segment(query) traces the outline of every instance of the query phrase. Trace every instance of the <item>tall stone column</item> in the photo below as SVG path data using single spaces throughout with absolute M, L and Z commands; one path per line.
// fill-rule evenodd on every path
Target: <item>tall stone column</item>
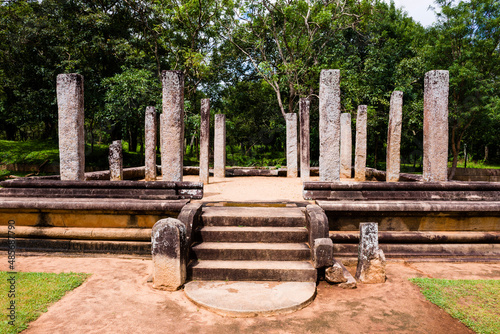
M 310 118 L 309 114 L 310 108 L 310 100 L 307 98 L 300 98 L 299 104 L 300 122 L 300 173 L 302 181 L 308 181 L 310 178 Z
M 109 159 L 110 177 L 110 181 L 123 181 L 123 162 L 122 143 L 121 139 L 116 141 L 113 141 L 109 148 Z
M 61 180 L 85 180 L 85 149 L 84 126 L 84 78 L 79 74 L 72 74 L 59 74 L 57 77 L 56 92 L 57 90 L 58 115 L 60 170 L 60 174 Z
M 183 181 L 183 175 L 184 136 L 184 74 L 180 71 L 162 71 L 163 100 L 163 117 L 160 117 L 161 127 L 161 154 L 162 176 L 163 181 Z
M 288 113 L 285 115 L 286 121 L 286 134 L 287 132 L 286 141 L 286 146 L 287 168 L 287 177 L 298 177 L 297 158 L 298 151 L 297 148 L 297 113 Z
M 155 108 L 156 107 L 148 106 L 145 113 L 145 181 L 155 181 L 157 176 L 156 169 L 156 153 L 157 131 L 157 120 Z
M 359 105 L 358 108 L 356 122 L 356 133 L 355 156 L 355 181 L 366 181 L 366 166 L 367 144 L 367 105 Z
M 351 113 L 341 113 L 340 128 L 341 135 L 340 148 L 340 177 L 345 178 L 351 178 L 352 156 L 352 142 L 351 119 Z
M 214 144 L 214 177 L 221 178 L 225 178 L 226 153 L 226 118 L 224 114 L 215 114 Z
M 206 98 L 201 100 L 201 105 L 200 140 L 200 171 L 199 173 L 200 181 L 207 185 L 209 182 L 209 155 L 210 133 L 210 99 Z
M 449 72 L 444 70 L 434 70 L 426 73 L 424 83 L 424 109 L 423 132 L 424 136 L 423 145 L 424 150 L 423 155 L 423 182 L 438 182 L 447 181 L 448 145 L 448 104 L 449 82 Z
M 320 148 L 319 167 L 320 181 L 328 182 L 339 181 L 340 177 L 340 85 L 340 70 L 322 70 L 320 76 L 319 107 L 319 126 Z
M 391 96 L 390 103 L 389 123 L 388 130 L 387 146 L 386 167 L 386 182 L 399 182 L 400 164 L 400 148 L 401 138 L 402 116 L 403 96 L 403 92 L 399 91 L 394 91 Z

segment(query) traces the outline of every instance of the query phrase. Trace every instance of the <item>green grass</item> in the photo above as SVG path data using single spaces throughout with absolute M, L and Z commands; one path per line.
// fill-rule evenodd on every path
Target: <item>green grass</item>
M 82 284 L 90 275 L 82 273 L 63 273 L 59 274 L 47 273 L 29 273 L 19 272 L 14 275 L 16 279 L 15 288 L 15 298 L 9 298 L 10 283 L 6 280 L 12 276 L 6 272 L 0 272 L 0 318 L 0 333 L 18 333 L 27 328 L 29 323 L 37 319 L 42 313 L 46 312 L 48 307 L 63 297 L 69 291 L 74 289 Z M 15 300 L 16 312 L 16 318 L 13 327 L 9 322 L 8 316 L 10 311 L 6 308 L 10 305 L 11 300 Z
M 467 168 L 482 169 L 500 169 L 500 165 L 488 164 L 486 162 L 486 164 L 482 161 L 473 161 L 469 160 L 468 162 L 467 160 Z M 457 168 L 464 168 L 465 164 L 465 160 L 463 159 L 459 159 L 457 163 Z M 451 161 L 450 163 L 449 161 L 448 166 L 448 167 L 452 167 Z
M 414 278 L 409 280 L 419 286 L 423 295 L 431 302 L 442 308 L 453 317 L 459 320 L 474 331 L 478 333 L 500 333 L 500 280 L 453 280 L 421 278 Z

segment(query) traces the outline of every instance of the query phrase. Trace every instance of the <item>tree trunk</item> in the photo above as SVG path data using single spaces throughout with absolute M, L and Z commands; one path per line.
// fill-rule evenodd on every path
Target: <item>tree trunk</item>
M 488 158 L 488 145 L 485 145 L 484 154 L 484 163 L 486 163 Z

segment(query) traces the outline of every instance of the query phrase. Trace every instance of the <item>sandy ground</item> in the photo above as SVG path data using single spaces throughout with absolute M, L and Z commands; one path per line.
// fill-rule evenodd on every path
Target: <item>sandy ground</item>
M 458 279 L 500 279 L 500 264 L 460 263 L 416 263 L 388 262 L 387 273 L 388 279 L 385 284 L 369 285 L 360 285 L 355 290 L 344 290 L 323 282 L 319 283 L 317 296 L 313 303 L 304 309 L 286 315 L 251 318 L 227 318 L 197 307 L 186 298 L 183 291 L 169 292 L 154 290 L 147 281 L 151 266 L 151 259 L 107 257 L 63 257 L 38 255 L 34 256 L 19 256 L 17 269 L 21 271 L 66 272 L 84 272 L 93 274 L 83 285 L 69 293 L 50 308 L 23 333 L 162 333 L 330 333 L 472 333 L 466 327 L 437 307 L 426 301 L 417 288 L 407 280 L 411 277 L 428 277 Z M 4 254 L 0 256 L 0 270 L 7 270 L 7 258 Z

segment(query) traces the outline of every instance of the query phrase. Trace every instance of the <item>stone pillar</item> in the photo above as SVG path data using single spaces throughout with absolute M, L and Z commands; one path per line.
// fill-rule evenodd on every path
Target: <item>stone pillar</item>
M 109 159 L 110 177 L 110 181 L 123 181 L 123 162 L 122 143 L 121 139 L 116 141 L 113 141 L 111 145 L 109 145 Z
M 384 283 L 386 278 L 385 272 L 386 260 L 383 252 L 378 245 L 378 223 L 360 223 L 360 234 L 358 250 L 358 263 L 355 278 L 362 283 Z
M 298 177 L 297 158 L 298 151 L 297 148 L 297 113 L 288 113 L 285 115 L 286 123 L 286 147 L 287 169 L 287 177 Z
M 448 104 L 449 82 L 449 72 L 444 70 L 434 70 L 426 73 L 424 84 L 424 108 L 423 131 L 424 136 L 423 145 L 423 182 L 438 182 L 447 181 L 448 145 Z
M 58 115 L 59 148 L 60 162 L 60 174 L 61 180 L 85 180 L 85 149 L 84 126 L 84 78 L 79 74 L 59 74 L 57 77 L 56 92 L 57 90 Z
M 359 105 L 358 109 L 356 121 L 356 129 L 355 164 L 355 181 L 366 181 L 366 166 L 367 144 L 367 105 Z
M 200 137 L 200 165 L 199 163 L 200 171 L 199 173 L 200 181 L 207 185 L 209 182 L 209 156 L 210 134 L 210 99 L 206 98 L 201 100 L 201 108 Z
M 340 180 L 340 88 L 340 70 L 322 70 L 320 76 L 319 107 L 319 128 L 320 146 L 319 169 L 320 181 L 331 182 Z
M 214 144 L 214 177 L 221 178 L 225 178 L 226 153 L 226 119 L 224 114 L 215 114 Z
M 390 103 L 389 123 L 388 130 L 387 145 L 386 168 L 386 182 L 399 182 L 400 164 L 400 150 L 401 136 L 402 116 L 403 96 L 403 92 L 399 91 L 394 91 L 391 96 Z
M 145 120 L 145 181 L 155 181 L 157 173 L 156 172 L 156 154 L 157 132 L 157 120 L 155 108 L 151 106 L 146 107 Z
M 184 76 L 182 72 L 178 71 L 162 71 L 163 98 L 163 117 L 160 117 L 161 127 L 161 154 L 162 176 L 163 181 L 183 181 L 183 175 L 184 136 Z
M 180 288 L 186 282 L 187 249 L 186 236 L 187 238 L 186 228 L 182 222 L 173 218 L 167 218 L 158 221 L 152 228 L 152 243 L 151 247 L 152 251 L 153 269 L 153 288 L 174 291 Z
M 300 98 L 299 106 L 300 120 L 300 173 L 302 181 L 308 181 L 310 178 L 310 118 L 309 114 L 310 108 L 310 100 L 307 98 Z
M 345 178 L 351 178 L 352 158 L 352 142 L 351 119 L 351 113 L 342 113 L 340 120 L 340 130 L 341 134 L 340 149 L 340 177 Z

